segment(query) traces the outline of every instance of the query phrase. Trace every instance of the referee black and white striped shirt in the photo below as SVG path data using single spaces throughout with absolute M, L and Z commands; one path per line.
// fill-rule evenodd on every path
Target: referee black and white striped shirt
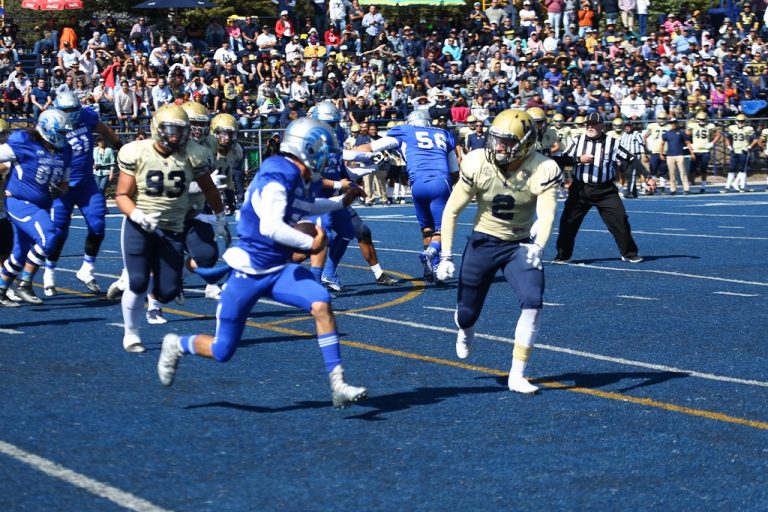
M 623 132 L 619 140 L 620 145 L 626 149 L 631 155 L 636 156 L 642 155 L 645 151 L 642 134 L 638 131 L 632 130 L 631 132 Z
M 613 137 L 608 137 L 604 132 L 599 138 L 588 138 L 585 133 L 576 137 L 563 155 L 574 159 L 573 179 L 580 182 L 590 184 L 600 184 L 612 182 L 616 174 L 616 161 L 630 161 L 634 157 L 620 143 L 620 139 Z M 593 159 L 591 163 L 584 164 L 579 161 L 580 157 L 585 154 L 592 155 Z M 602 116 L 593 113 L 588 117 L 588 124 L 593 115 L 602 122 Z

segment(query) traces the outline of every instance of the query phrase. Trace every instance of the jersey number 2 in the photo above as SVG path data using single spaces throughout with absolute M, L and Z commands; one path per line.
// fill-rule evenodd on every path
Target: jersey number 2
M 491 211 L 493 216 L 501 220 L 510 221 L 513 219 L 514 215 L 515 197 L 508 195 L 497 195 L 493 198 Z

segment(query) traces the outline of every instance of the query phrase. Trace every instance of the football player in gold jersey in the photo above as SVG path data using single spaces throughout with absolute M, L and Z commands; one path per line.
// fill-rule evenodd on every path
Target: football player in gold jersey
M 544 275 L 541 259 L 544 247 L 551 234 L 556 210 L 556 190 L 562 180 L 562 172 L 555 162 L 534 150 L 537 130 L 531 117 L 525 112 L 510 109 L 499 114 L 490 126 L 486 148 L 472 151 L 463 158 L 459 179 L 453 190 L 443 214 L 443 255 L 437 269 L 437 278 L 442 281 L 451 277 L 455 270 L 451 255 L 457 216 L 474 199 L 478 200 L 474 229 L 464 250 L 460 269 L 455 320 L 459 329 L 456 342 L 456 351 L 459 358 L 468 358 L 475 326 L 494 276 L 500 268 L 518 297 L 522 311 L 515 330 L 515 342 L 508 385 L 511 391 L 533 394 L 539 389 L 524 378 L 524 372 L 539 329 L 544 283 Z M 538 217 L 538 229 L 534 240 L 530 235 L 535 216 Z
M 700 176 L 700 188 L 699 193 L 706 193 L 708 169 L 710 158 L 710 152 L 715 145 L 720 140 L 721 136 L 720 132 L 713 123 L 709 121 L 706 112 L 701 111 L 695 115 L 695 119 L 689 122 L 687 128 L 694 150 L 695 158 L 691 160 L 690 169 L 690 176 L 692 181 L 698 173 Z
M 547 121 L 546 112 L 541 108 L 537 107 L 533 107 L 526 110 L 526 111 L 534 122 L 537 129 L 537 143 L 535 150 L 543 154 L 548 155 L 561 151 L 559 138 L 555 130 L 547 125 Z
M 755 132 L 753 127 L 747 124 L 747 116 L 739 113 L 736 117 L 736 125 L 729 125 L 726 131 L 726 146 L 731 154 L 730 168 L 727 177 L 725 186 L 721 193 L 725 193 L 730 191 L 731 186 L 733 186 L 734 191 L 745 192 L 750 151 L 759 141 L 755 136 Z
M 124 263 L 128 274 L 129 284 L 122 297 L 124 328 L 123 347 L 128 352 L 144 352 L 139 333 L 139 325 L 151 273 L 153 277 L 153 295 L 163 304 L 176 297 L 180 291 L 184 258 L 184 222 L 189 206 L 189 183 L 196 180 L 217 217 L 217 231 L 222 231 L 226 224 L 222 203 L 217 189 L 210 177 L 210 158 L 200 146 L 189 139 L 190 123 L 187 115 L 179 105 L 165 105 L 158 110 L 151 122 L 152 139 L 130 142 L 121 148 L 117 158 L 120 171 L 116 192 L 116 205 L 126 217 L 122 231 L 122 242 Z
M 666 181 L 664 177 L 668 174 L 666 163 L 660 156 L 663 133 L 671 129 L 667 123 L 669 117 L 667 113 L 663 112 L 657 115 L 657 122 L 649 124 L 643 136 L 648 150 L 650 154 L 649 160 L 650 174 L 655 177 L 659 178 L 658 184 L 663 192 Z

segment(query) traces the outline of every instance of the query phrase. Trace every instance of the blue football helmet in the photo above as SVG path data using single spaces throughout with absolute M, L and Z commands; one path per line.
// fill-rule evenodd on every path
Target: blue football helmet
M 68 117 L 73 127 L 76 126 L 79 121 L 82 107 L 80 101 L 74 93 L 70 92 L 63 92 L 56 95 L 54 102 L 54 108 L 55 108 L 65 113 Z
M 309 117 L 328 123 L 338 123 L 341 119 L 341 113 L 331 100 L 324 100 L 310 109 L 309 113 Z
M 67 145 L 67 133 L 72 130 L 72 125 L 67 115 L 62 111 L 55 109 L 48 109 L 40 114 L 37 121 L 36 130 L 44 140 L 54 146 L 55 148 L 60 149 Z
M 431 126 L 431 117 L 428 110 L 416 110 L 407 115 L 406 123 L 412 126 L 423 127 L 427 127 Z
M 326 123 L 306 117 L 293 120 L 285 130 L 280 146 L 280 152 L 292 155 L 308 167 L 312 174 L 312 181 L 320 181 L 322 173 L 328 165 L 331 154 L 340 150 L 338 140 L 332 128 Z

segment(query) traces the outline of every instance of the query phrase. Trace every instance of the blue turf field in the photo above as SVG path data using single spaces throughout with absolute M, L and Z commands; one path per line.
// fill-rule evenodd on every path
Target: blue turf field
M 520 396 L 505 390 L 518 303 L 502 279 L 495 282 L 478 326 L 479 340 L 466 363 L 455 358 L 452 312 L 456 283 L 423 289 L 417 253 L 420 240 L 411 205 L 360 209 L 373 231 L 382 265 L 407 280 L 398 288 L 376 287 L 356 247 L 351 247 L 340 275 L 350 291 L 335 299 L 349 382 L 369 386 L 371 399 L 351 409 L 334 411 L 311 320 L 299 312 L 270 303 L 257 304 L 237 355 L 227 364 L 184 357 L 172 389 L 161 388 L 154 369 L 164 333 L 213 332 L 215 302 L 201 298 L 202 282 L 187 281 L 187 303 L 167 307 L 168 325 L 143 327 L 142 337 L 149 349 L 143 356 L 123 352 L 120 306 L 88 294 L 72 273 L 79 267 L 85 224 L 76 218 L 58 278 L 62 293 L 40 306 L 0 311 L 0 365 L 4 394 L 0 411 L 0 510 L 48 511 L 173 510 L 177 511 L 282 510 L 768 510 L 768 399 L 768 324 L 766 258 L 768 251 L 768 194 L 741 194 L 643 198 L 626 203 L 644 264 L 621 263 L 611 237 L 593 210 L 579 233 L 573 265 L 546 265 L 547 292 L 542 331 L 528 372 L 544 387 L 539 396 Z M 119 272 L 119 216 L 109 218 L 109 230 L 97 268 L 103 289 Z M 459 240 L 470 230 L 474 206 L 461 217 Z M 545 256 L 554 256 L 554 235 Z

